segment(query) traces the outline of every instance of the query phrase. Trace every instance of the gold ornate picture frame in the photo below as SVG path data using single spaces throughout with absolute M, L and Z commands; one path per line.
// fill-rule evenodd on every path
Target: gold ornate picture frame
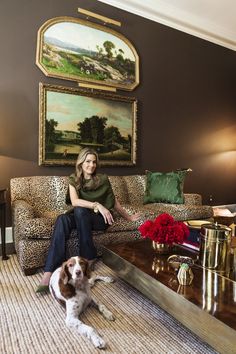
M 125 97 L 105 92 L 89 92 L 85 90 L 40 83 L 39 149 L 39 165 L 74 165 L 78 154 L 83 147 L 91 147 L 98 152 L 100 162 L 102 166 L 133 166 L 136 164 L 137 142 L 137 100 L 132 97 Z
M 112 29 L 95 23 L 72 17 L 57 17 L 49 20 L 42 25 L 38 32 L 37 45 L 36 63 L 46 76 L 86 83 L 111 87 L 123 90 L 133 90 L 139 83 L 139 58 L 135 48 L 126 37 Z

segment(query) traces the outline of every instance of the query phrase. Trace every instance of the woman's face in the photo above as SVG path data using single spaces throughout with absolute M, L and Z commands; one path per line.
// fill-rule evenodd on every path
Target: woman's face
M 97 161 L 96 156 L 92 154 L 88 154 L 85 159 L 85 160 L 82 165 L 82 169 L 84 177 L 84 178 L 88 179 L 91 178 L 91 177 L 95 171 L 97 166 Z

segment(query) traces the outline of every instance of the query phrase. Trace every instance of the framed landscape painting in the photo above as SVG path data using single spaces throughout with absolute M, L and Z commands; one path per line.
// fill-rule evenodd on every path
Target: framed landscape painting
M 68 80 L 106 86 L 110 86 L 116 88 L 126 90 L 133 90 L 139 83 L 139 58 L 135 49 L 129 40 L 121 34 L 107 27 L 77 18 L 69 17 L 58 17 L 49 20 L 41 26 L 38 32 L 36 62 L 37 66 L 43 71 L 46 76 L 55 77 Z
M 89 92 L 85 90 L 58 86 L 45 84 L 40 83 L 39 148 L 39 165 L 74 165 L 78 154 L 83 147 L 91 147 L 97 151 L 101 165 L 112 166 L 132 166 L 136 164 L 137 134 L 137 102 L 135 98 L 129 97 L 124 97 L 108 93 L 98 92 Z

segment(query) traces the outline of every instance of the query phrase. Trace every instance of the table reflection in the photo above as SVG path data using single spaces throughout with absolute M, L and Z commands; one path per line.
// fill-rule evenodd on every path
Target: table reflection
M 152 271 L 153 271 L 157 274 L 161 271 L 163 272 L 170 271 L 170 267 L 166 260 L 166 256 L 165 258 L 160 256 L 156 257 L 156 255 L 153 259 L 152 267 Z
M 203 269 L 202 273 L 203 277 L 203 288 L 202 297 L 203 295 L 202 302 L 202 308 L 208 312 L 212 314 L 214 314 L 217 308 L 218 303 L 218 299 L 217 294 L 218 296 L 218 277 L 217 273 L 215 273 L 206 269 Z

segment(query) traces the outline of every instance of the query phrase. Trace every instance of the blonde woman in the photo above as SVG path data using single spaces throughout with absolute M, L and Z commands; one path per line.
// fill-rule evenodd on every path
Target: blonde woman
M 111 211 L 113 208 L 123 217 L 129 221 L 135 221 L 139 219 L 140 214 L 129 215 L 122 207 L 119 202 L 115 197 L 107 175 L 103 174 L 97 174 L 97 167 L 99 162 L 97 153 L 93 150 L 88 148 L 83 148 L 79 154 L 75 166 L 75 173 L 69 177 L 69 188 L 68 192 L 69 196 L 68 200 L 74 208 L 72 213 L 64 214 L 59 216 L 56 221 L 49 251 L 46 262 L 44 275 L 36 291 L 39 292 L 48 291 L 48 286 L 51 275 L 54 270 L 62 264 L 66 256 L 66 243 L 70 234 L 72 229 L 76 227 L 80 246 L 79 255 L 91 261 L 95 260 L 97 256 L 97 252 L 93 242 L 92 231 L 105 230 L 114 222 L 113 216 Z

